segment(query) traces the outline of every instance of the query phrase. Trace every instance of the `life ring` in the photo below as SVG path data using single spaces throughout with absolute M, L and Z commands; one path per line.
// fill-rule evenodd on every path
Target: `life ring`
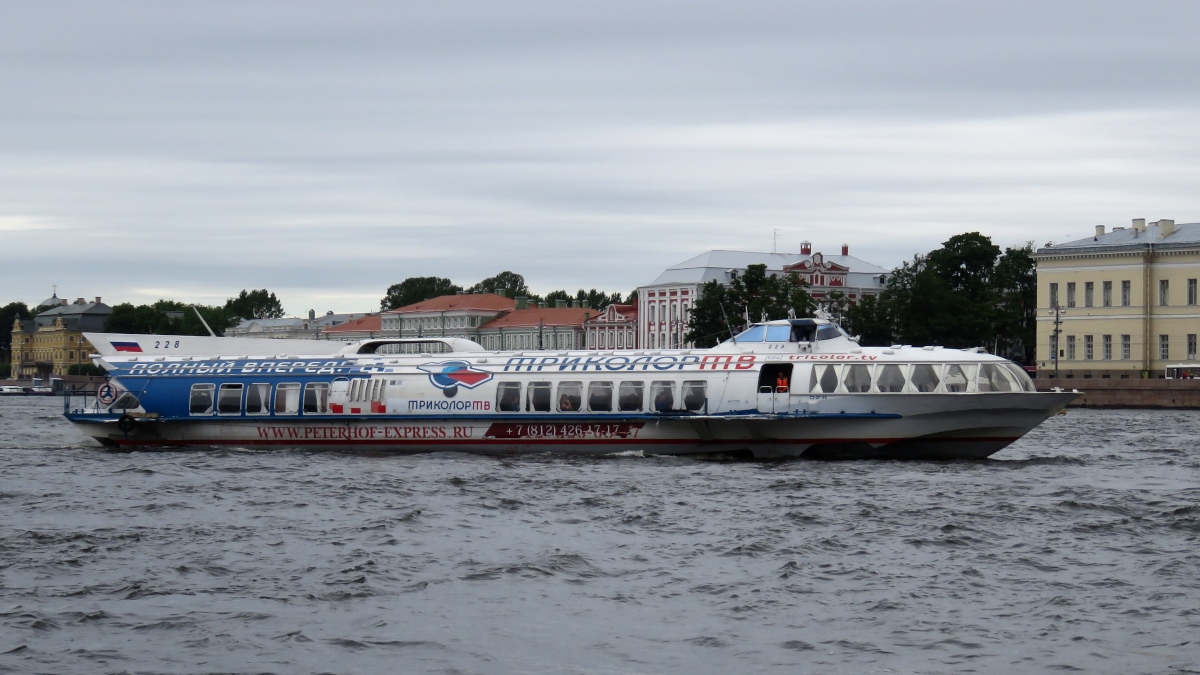
M 127 434 L 133 431 L 136 425 L 136 420 L 130 414 L 124 414 L 117 420 L 117 428 L 123 433 Z

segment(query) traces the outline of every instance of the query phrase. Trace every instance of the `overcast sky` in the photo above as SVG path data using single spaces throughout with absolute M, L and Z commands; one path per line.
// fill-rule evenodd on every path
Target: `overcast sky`
M 536 292 L 594 287 L 626 293 L 677 262 L 712 248 L 770 251 L 777 229 L 779 250 L 796 250 L 805 238 L 827 253 L 847 242 L 853 255 L 890 268 L 960 232 L 981 231 L 1003 247 L 1082 238 L 1097 224 L 1124 225 L 1132 218 L 1200 220 L 1200 2 L 904 1 L 658 2 L 224 2 L 0 0 L 0 302 L 37 303 L 58 284 L 60 297 L 103 296 L 109 304 L 172 299 L 215 304 L 245 288 L 270 288 L 290 313 L 375 310 L 387 286 L 415 274 L 445 276 L 464 286 L 505 269 L 522 273 Z

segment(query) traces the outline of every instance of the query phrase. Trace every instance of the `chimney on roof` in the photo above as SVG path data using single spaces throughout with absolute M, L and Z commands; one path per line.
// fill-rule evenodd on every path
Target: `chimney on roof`
M 1137 218 L 1132 220 L 1132 227 L 1135 232 L 1140 232 L 1144 231 L 1146 226 L 1146 222 L 1144 218 Z
M 811 243 L 807 241 L 802 241 L 800 246 L 802 247 L 800 251 L 802 255 L 811 255 Z
M 842 247 L 841 248 L 841 255 L 844 256 L 848 256 L 848 244 L 843 243 Z
M 1160 236 L 1165 237 L 1169 236 L 1175 232 L 1175 223 L 1173 219 L 1160 219 L 1158 223 L 1160 230 Z
M 64 298 L 65 299 L 60 299 L 61 306 L 66 306 L 70 303 L 69 302 L 68 300 Z
M 515 309 L 520 310 L 527 309 L 529 304 L 529 298 L 524 296 L 520 296 L 515 299 Z
M 95 299 L 95 303 L 98 304 L 102 304 L 101 297 L 102 296 L 96 296 Z
M 564 308 L 568 307 L 566 299 L 559 299 L 555 301 L 555 308 Z
M 1095 225 L 1095 237 L 1103 236 L 1105 233 L 1105 225 Z

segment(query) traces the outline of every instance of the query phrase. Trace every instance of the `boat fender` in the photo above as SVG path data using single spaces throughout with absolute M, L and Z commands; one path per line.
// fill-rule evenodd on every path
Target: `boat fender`
M 136 425 L 136 420 L 130 414 L 124 414 L 117 420 L 117 426 L 120 431 L 127 434 L 133 431 Z

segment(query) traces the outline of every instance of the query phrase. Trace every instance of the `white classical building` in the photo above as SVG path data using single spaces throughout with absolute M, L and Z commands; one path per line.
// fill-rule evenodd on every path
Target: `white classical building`
M 611 304 L 595 316 L 588 319 L 584 325 L 587 349 L 591 350 L 638 349 L 638 309 L 636 305 L 628 304 Z
M 638 288 L 638 340 L 642 348 L 652 349 L 690 347 L 684 340 L 692 308 L 706 282 L 715 280 L 726 286 L 751 265 L 764 264 L 770 274 L 794 272 L 810 284 L 810 293 L 819 302 L 835 292 L 841 293 L 853 304 L 866 295 L 879 295 L 891 271 L 849 255 L 848 245 L 842 244 L 840 255 L 825 255 L 813 252 L 810 242 L 804 241 L 797 253 L 776 253 L 712 250 L 668 268 L 651 283 Z M 730 316 L 730 321 L 740 324 L 741 316 Z

